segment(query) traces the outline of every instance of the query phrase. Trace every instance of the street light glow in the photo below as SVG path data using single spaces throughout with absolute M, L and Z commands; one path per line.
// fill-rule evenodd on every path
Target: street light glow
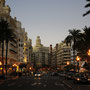
M 90 56 L 90 48 L 87 53 L 88 53 L 88 56 Z
M 2 62 L 0 60 L 0 65 L 2 65 Z
M 80 59 L 79 55 L 78 57 L 77 55 L 76 60 L 79 61 Z
M 67 61 L 67 65 L 71 64 L 69 63 L 71 62 Z

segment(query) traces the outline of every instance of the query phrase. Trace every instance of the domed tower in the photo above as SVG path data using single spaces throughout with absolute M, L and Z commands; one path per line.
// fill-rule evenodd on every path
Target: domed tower
M 0 7 L 4 7 L 5 5 L 5 0 L 0 0 Z
M 41 45 L 41 41 L 40 36 L 37 36 L 36 42 L 36 46 L 40 46 Z

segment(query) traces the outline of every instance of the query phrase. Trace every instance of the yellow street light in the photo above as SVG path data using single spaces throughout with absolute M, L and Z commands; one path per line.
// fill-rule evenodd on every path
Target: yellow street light
M 80 57 L 78 55 L 76 58 L 77 61 L 80 61 Z
M 88 53 L 88 56 L 90 56 L 90 48 L 87 53 Z
M 70 65 L 70 63 L 71 62 L 67 61 L 67 65 Z
M 29 69 L 31 70 L 33 68 L 30 67 Z
M 2 63 L 0 60 L 0 65 L 1 67 Z

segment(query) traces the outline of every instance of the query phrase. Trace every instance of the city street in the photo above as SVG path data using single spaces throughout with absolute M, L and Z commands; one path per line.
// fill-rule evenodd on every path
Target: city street
M 52 90 L 50 89 L 55 90 L 90 90 L 90 85 L 88 84 L 84 85 L 86 84 L 74 84 L 72 80 L 66 80 L 62 77 L 56 76 L 51 76 L 45 75 L 43 76 L 38 78 L 30 76 L 23 76 L 19 78 L 8 80 L 4 81 L 1 83 L 0 84 L 0 89 L 4 90 L 5 89 L 10 89 L 8 90 L 15 89 L 21 89 L 25 90 L 29 89 L 34 90 L 38 89 L 41 90 Z

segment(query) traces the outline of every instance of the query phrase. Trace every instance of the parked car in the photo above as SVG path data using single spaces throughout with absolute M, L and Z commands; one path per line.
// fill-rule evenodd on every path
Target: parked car
M 86 74 L 88 81 L 89 83 L 90 81 L 90 72 L 87 72 Z
M 56 72 L 52 72 L 51 76 L 58 76 L 58 73 Z
M 82 73 L 77 73 L 74 78 L 74 83 L 87 83 L 88 82 L 88 78 L 86 74 Z
M 68 72 L 65 74 L 65 78 L 68 79 L 74 79 L 74 72 Z
M 66 73 L 64 72 L 60 72 L 57 74 L 61 77 L 65 77 Z

